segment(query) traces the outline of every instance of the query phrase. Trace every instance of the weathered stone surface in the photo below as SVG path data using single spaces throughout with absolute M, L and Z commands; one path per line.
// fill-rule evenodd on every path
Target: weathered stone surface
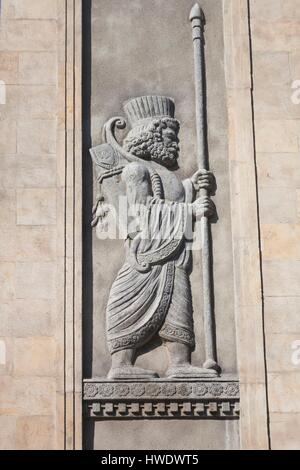
M 275 85 L 290 85 L 291 79 L 289 63 L 289 54 L 286 52 L 265 52 L 261 53 L 256 51 L 253 55 L 253 62 L 255 77 L 255 81 L 259 86 L 263 86 L 268 87 L 273 90 Z M 255 106 L 260 105 L 260 101 L 256 101 Z M 269 84 L 272 83 L 272 86 Z
M 257 164 L 259 183 L 261 188 L 268 187 L 272 187 L 274 192 L 278 188 L 285 188 L 286 193 L 295 188 L 296 190 L 299 186 L 300 176 L 300 167 L 299 163 L 300 157 L 300 153 L 257 153 Z
M 54 335 L 55 329 L 55 323 L 54 319 L 55 311 L 55 307 L 52 301 L 48 300 L 24 299 L 17 299 L 10 301 L 6 301 L 2 304 L 1 313 L 2 321 L 0 325 L 0 336 L 22 337 L 41 336 L 50 336 Z
M 264 286 L 265 295 L 270 296 L 291 296 L 291 297 L 299 295 L 299 287 L 300 265 L 300 261 L 296 261 L 264 261 L 263 264 Z
M 272 22 L 282 18 L 282 0 L 251 0 L 250 3 L 251 13 L 251 17 L 259 19 L 268 22 Z
M 33 261 L 38 262 L 55 261 L 56 255 L 56 229 L 53 227 L 20 226 L 16 228 L 16 260 L 23 262 Z
M 300 261 L 300 224 L 264 224 L 261 226 L 262 232 L 262 242 L 263 256 L 265 260 L 296 260 Z
M 266 22 L 265 20 L 257 19 L 253 19 L 251 23 L 252 35 L 252 43 L 254 51 L 267 52 L 280 52 L 297 50 L 299 46 L 299 32 L 300 20 L 292 18 L 294 19 L 281 20 L 274 22 Z
M 18 81 L 18 76 L 19 58 L 18 54 L 14 52 L 7 52 L 1 51 L 0 54 L 0 72 L 1 80 L 2 80 L 7 84 L 16 84 Z
M 300 381 L 300 372 L 292 371 L 294 372 L 276 373 L 269 373 L 268 378 L 269 400 L 270 412 L 277 413 L 299 413 L 300 411 L 299 393 Z
M 289 119 L 300 119 L 300 105 L 295 104 L 292 99 L 293 91 L 290 85 L 268 85 L 268 80 L 264 81 L 262 86 L 256 87 L 254 91 L 255 107 L 255 112 L 258 119 L 266 119 L 270 117 L 280 120 L 284 118 Z
M 266 331 L 270 334 L 296 334 L 300 335 L 300 326 L 299 303 L 299 297 L 265 297 L 265 317 Z
M 270 413 L 270 427 L 272 442 L 272 450 L 299 450 L 300 446 L 300 413 Z
M 2 227 L 4 228 L 0 228 L 0 241 L 1 239 L 0 248 L 0 262 L 13 262 L 15 261 L 16 251 L 16 238 L 15 229 L 13 228 L 6 228 Z
M 262 119 L 256 120 L 256 137 L 257 151 L 263 153 L 286 153 L 299 152 L 298 138 L 299 124 L 291 120 L 272 120 L 271 115 L 269 120 Z
M 282 9 L 283 17 L 288 18 L 294 19 L 296 18 L 300 18 L 299 6 L 297 0 L 281 0 L 282 2 Z
M 54 225 L 56 222 L 56 206 L 57 202 L 56 197 L 56 189 L 19 189 L 17 192 L 17 225 Z
M 298 222 L 296 191 L 291 188 L 288 192 L 284 187 L 276 187 L 272 186 L 263 187 L 259 187 L 260 208 L 261 224 L 292 224 Z
M 39 299 L 46 300 L 55 298 L 55 293 L 56 287 L 55 283 L 56 269 L 56 264 L 52 262 L 42 263 L 24 263 L 18 262 L 16 265 L 16 299 Z
M 55 421 L 53 417 L 43 416 L 22 416 L 17 419 L 16 445 L 19 450 L 52 450 L 55 446 Z
M 0 133 L 2 136 L 6 136 L 6 138 L 0 140 L 0 154 L 15 154 L 17 149 L 17 140 L 16 135 L 17 137 L 16 130 L 17 129 L 16 122 L 13 120 L 0 120 Z
M 16 158 L 13 156 L 1 156 L 1 162 L 0 183 L 0 190 L 11 189 L 15 188 L 16 181 Z
M 19 188 L 53 188 L 56 186 L 57 174 L 56 176 L 57 169 L 56 167 L 57 163 L 53 156 L 46 156 L 18 155 L 15 160 L 16 182 L 16 186 Z
M 56 347 L 54 338 L 44 337 L 34 337 L 30 338 L 15 338 L 14 361 L 14 374 L 17 376 L 46 376 L 50 377 L 55 375 L 55 367 Z
M 47 52 L 56 50 L 56 43 L 57 39 L 56 35 L 57 29 L 57 23 L 53 20 L 45 20 L 41 21 L 33 20 L 26 20 L 20 19 L 17 21 L 10 19 L 2 20 L 2 33 L 0 37 L 0 50 L 11 51 L 47 51 Z
M 26 155 L 32 155 L 55 154 L 56 150 L 56 120 L 47 121 L 49 120 L 36 120 L 32 121 L 28 120 L 18 121 L 18 153 Z
M 290 68 L 291 72 L 291 76 L 292 80 L 300 80 L 300 51 L 296 51 L 298 50 L 290 52 L 289 56 Z
M 160 426 L 161 432 L 157 433 L 157 422 L 149 420 L 142 422 L 135 421 L 125 421 L 121 423 L 105 421 L 106 422 L 97 422 L 95 430 L 95 450 L 116 449 L 154 449 L 152 450 L 167 449 L 190 450 L 202 448 L 208 450 L 230 448 L 231 437 L 235 432 L 235 426 L 234 422 L 225 424 L 217 421 L 209 421 L 205 423 L 205 432 L 199 431 L 199 423 L 192 421 L 170 422 L 162 421 Z M 190 439 L 192 434 L 193 440 Z
M 2 13 L 4 18 L 27 19 L 48 19 L 57 17 L 57 2 L 54 0 L 5 0 L 3 3 L 3 11 Z
M 55 412 L 55 403 L 53 399 L 56 389 L 56 379 L 41 376 L 37 377 L 32 376 L 28 377 L 16 377 L 12 385 L 15 391 L 15 403 L 17 414 L 26 416 L 27 415 L 52 416 Z M 53 356 L 51 355 L 48 360 L 53 360 Z
M 298 340 L 299 342 L 299 350 L 300 348 L 300 337 L 299 333 L 293 334 L 267 334 L 266 341 L 266 354 L 268 366 L 268 373 L 274 373 L 299 372 L 300 364 L 300 360 L 298 361 L 295 354 L 295 345 Z M 299 356 L 300 359 L 300 353 Z
M 57 82 L 57 54 L 54 52 L 23 52 L 19 54 L 19 66 L 18 81 L 20 84 L 41 85 L 55 85 Z M 34 70 L 34 73 L 31 72 Z
M 0 262 L 0 297 L 1 301 L 12 300 L 15 294 L 15 264 L 11 262 Z
M 13 416 L 7 415 L 0 415 L 0 442 L 1 450 L 15 450 L 16 448 L 16 428 L 17 428 L 16 424 L 17 418 Z

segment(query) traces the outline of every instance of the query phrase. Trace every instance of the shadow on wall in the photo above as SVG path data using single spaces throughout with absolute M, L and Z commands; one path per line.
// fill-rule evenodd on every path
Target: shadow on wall
M 83 98 L 82 114 L 83 142 L 83 159 L 82 163 L 83 167 L 83 239 L 83 337 L 83 377 L 92 377 L 93 333 L 93 278 L 92 255 L 93 248 L 92 241 L 92 237 L 91 218 L 93 202 L 93 173 L 92 162 L 89 154 L 89 150 L 92 146 L 91 135 L 91 0 L 85 0 L 82 7 L 83 23 L 83 42 L 82 46 L 84 52 L 82 60 L 83 86 L 82 94 Z M 83 449 L 92 449 L 94 438 L 94 424 L 91 420 L 84 423 L 84 438 Z

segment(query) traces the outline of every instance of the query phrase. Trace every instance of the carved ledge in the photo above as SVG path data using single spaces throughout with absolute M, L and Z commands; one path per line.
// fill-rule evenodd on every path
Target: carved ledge
M 103 379 L 92 379 L 84 380 L 84 406 L 86 416 L 97 419 L 112 419 L 165 418 L 224 419 L 237 419 L 239 415 L 239 383 L 236 379 L 216 378 L 185 381 L 159 379 L 150 381 L 124 382 L 115 382 Z

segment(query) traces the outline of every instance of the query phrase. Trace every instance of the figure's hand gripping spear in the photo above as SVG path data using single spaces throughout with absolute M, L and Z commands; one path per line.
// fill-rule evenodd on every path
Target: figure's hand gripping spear
M 205 20 L 204 13 L 197 2 L 190 12 L 190 19 L 192 26 L 193 41 L 194 49 L 195 83 L 196 119 L 197 143 L 197 158 L 199 169 L 203 169 L 208 170 L 207 135 L 206 124 L 205 95 L 205 73 L 204 50 L 204 30 Z M 208 217 L 203 216 L 201 220 L 202 242 L 202 259 L 203 281 L 204 321 L 205 347 L 206 359 L 204 365 L 205 368 L 220 371 L 216 358 L 215 327 L 213 306 L 212 261 L 210 223 Z M 209 196 L 209 192 L 205 189 L 200 189 L 200 196 Z

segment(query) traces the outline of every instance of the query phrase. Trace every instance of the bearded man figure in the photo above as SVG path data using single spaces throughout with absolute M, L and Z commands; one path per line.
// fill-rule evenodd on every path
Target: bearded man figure
M 190 237 L 186 234 L 190 224 L 203 216 L 212 217 L 216 212 L 215 206 L 209 197 L 197 198 L 197 192 L 202 188 L 208 190 L 210 195 L 214 194 L 216 187 L 214 175 L 206 170 L 199 170 L 189 179 L 181 181 L 176 172 L 178 168 L 180 123 L 175 119 L 175 104 L 171 98 L 160 96 L 143 96 L 124 103 L 124 110 L 132 127 L 121 147 L 115 137 L 115 127 L 125 128 L 121 118 L 110 119 L 103 129 L 106 143 L 91 150 L 102 192 L 95 207 L 94 225 L 103 223 L 107 212 L 105 201 L 114 205 L 118 213 L 120 195 L 126 195 L 130 216 L 125 244 L 126 248 L 126 259 L 113 284 L 109 296 L 106 315 L 107 339 L 112 358 L 112 366 L 107 378 L 118 380 L 131 379 L 149 379 L 158 377 L 156 372 L 139 368 L 134 365 L 138 350 L 149 342 L 157 335 L 161 338 L 168 352 L 169 366 L 165 375 L 170 378 L 197 378 L 217 375 L 215 369 L 205 369 L 191 365 L 191 353 L 195 345 L 193 321 L 193 308 L 190 278 L 192 255 Z

